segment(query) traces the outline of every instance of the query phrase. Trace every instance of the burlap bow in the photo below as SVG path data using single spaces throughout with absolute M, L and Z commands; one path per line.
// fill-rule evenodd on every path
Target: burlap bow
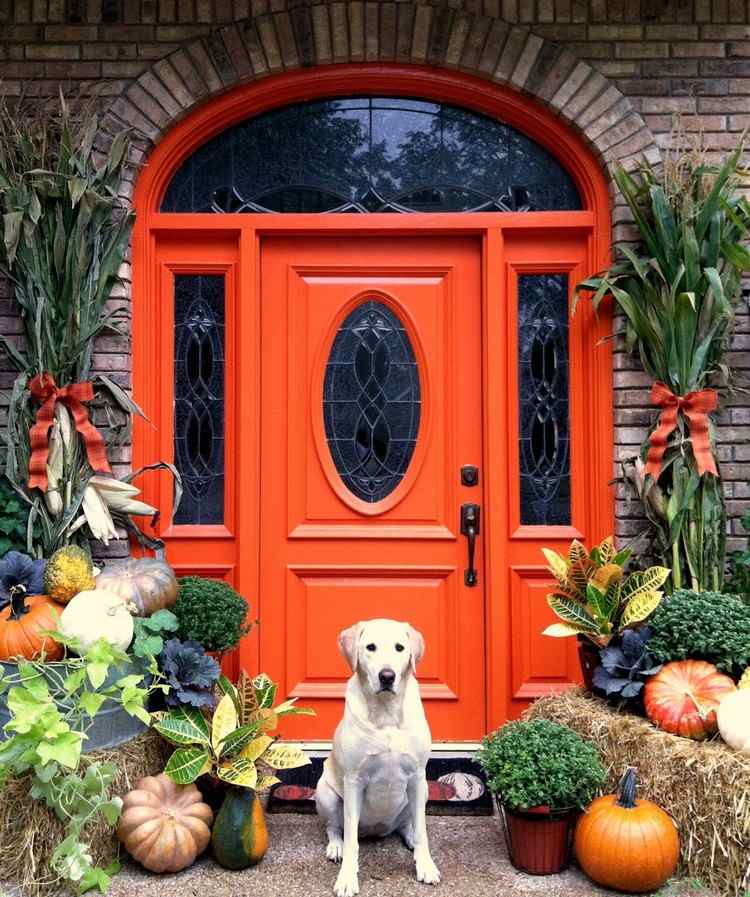
M 29 384 L 31 395 L 40 405 L 35 422 L 30 431 L 30 441 L 31 455 L 29 463 L 29 473 L 28 488 L 38 488 L 45 492 L 48 484 L 46 467 L 49 451 L 49 430 L 54 420 L 55 405 L 59 402 L 66 406 L 71 413 L 75 427 L 82 438 L 90 466 L 95 472 L 112 473 L 107 459 L 105 443 L 101 435 L 91 422 L 83 402 L 92 400 L 94 395 L 92 382 L 87 381 L 70 384 L 59 389 L 52 375 L 46 372 L 34 377 Z
M 683 412 L 689 423 L 693 452 L 700 477 L 707 472 L 719 476 L 710 443 L 708 414 L 718 407 L 718 396 L 715 390 L 711 389 L 690 392 L 684 396 L 677 396 L 662 381 L 655 381 L 651 391 L 651 400 L 654 405 L 662 408 L 657 429 L 651 434 L 645 473 L 651 475 L 656 481 L 660 474 L 669 436 L 676 427 L 679 411 Z

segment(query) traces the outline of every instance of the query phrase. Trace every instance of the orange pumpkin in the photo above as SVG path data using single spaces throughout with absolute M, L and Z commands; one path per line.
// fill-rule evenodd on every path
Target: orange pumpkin
M 51 598 L 45 595 L 26 595 L 26 591 L 21 585 L 11 589 L 11 601 L 0 613 L 0 660 L 7 661 L 19 657 L 30 661 L 43 655 L 47 661 L 55 661 L 63 658 L 64 647 L 43 632 L 59 629 L 59 617 L 57 607 Z
M 674 874 L 679 858 L 679 837 L 674 821 L 663 809 L 650 801 L 636 798 L 636 782 L 635 769 L 631 767 L 624 773 L 617 793 L 595 799 L 578 821 L 575 836 L 575 849 L 578 860 L 585 873 L 595 882 L 607 888 L 634 893 L 639 893 L 657 890 Z
M 165 773 L 155 776 L 147 776 L 138 782 L 135 789 L 128 793 L 123 800 L 123 809 L 117 831 L 118 836 L 130 855 L 151 872 L 177 872 L 190 866 L 210 842 L 213 812 L 203 799 L 195 785 L 176 785 Z
M 659 673 L 647 682 L 644 692 L 644 703 L 649 720 L 668 733 L 701 740 L 716 732 L 718 727 L 716 711 L 723 698 L 737 689 L 730 677 L 719 672 L 713 664 L 697 660 L 686 660 L 667 663 Z

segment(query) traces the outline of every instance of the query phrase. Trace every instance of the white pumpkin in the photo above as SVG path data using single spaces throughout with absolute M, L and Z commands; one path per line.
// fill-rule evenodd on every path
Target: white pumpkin
M 123 651 L 127 649 L 133 637 L 134 631 L 133 618 L 126 604 L 119 595 L 104 589 L 81 591 L 67 604 L 60 617 L 60 631 L 68 636 L 77 638 L 84 652 L 101 638 Z
M 717 718 L 719 730 L 722 738 L 728 745 L 736 750 L 746 754 L 750 754 L 750 689 L 745 687 L 727 695 L 721 702 L 717 711 Z

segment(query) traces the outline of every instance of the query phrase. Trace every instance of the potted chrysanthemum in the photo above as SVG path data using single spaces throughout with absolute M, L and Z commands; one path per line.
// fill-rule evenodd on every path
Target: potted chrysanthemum
M 558 873 L 568 866 L 574 824 L 580 811 L 587 806 L 605 783 L 606 776 L 596 748 L 569 728 L 546 720 L 509 722 L 485 738 L 476 758 L 487 775 L 489 787 L 496 799 L 505 830 L 511 862 L 519 870 L 538 875 Z

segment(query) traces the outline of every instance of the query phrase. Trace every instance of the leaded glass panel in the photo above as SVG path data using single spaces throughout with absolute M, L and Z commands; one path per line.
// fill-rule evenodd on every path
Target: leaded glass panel
M 410 339 L 397 315 L 382 302 L 372 299 L 363 302 L 348 315 L 337 332 L 326 367 L 324 382 L 323 408 L 326 437 L 334 464 L 346 487 L 357 497 L 370 504 L 386 498 L 399 485 L 407 471 L 415 449 L 421 414 L 421 391 L 416 358 Z
M 174 450 L 175 464 L 181 475 L 184 489 L 183 496 L 174 518 L 174 524 L 221 524 L 224 520 L 224 398 L 225 296 L 223 275 L 177 274 L 174 279 Z
M 179 168 L 166 191 L 160 210 L 167 212 L 421 212 L 566 210 L 581 209 L 581 199 L 570 175 L 550 152 L 507 124 L 468 110 L 435 102 L 382 97 L 321 100 L 278 108 L 235 125 L 200 146 Z
M 571 521 L 568 343 L 568 275 L 560 274 L 522 274 L 518 280 L 518 323 L 520 438 L 520 479 L 521 523 L 527 525 L 568 525 Z

